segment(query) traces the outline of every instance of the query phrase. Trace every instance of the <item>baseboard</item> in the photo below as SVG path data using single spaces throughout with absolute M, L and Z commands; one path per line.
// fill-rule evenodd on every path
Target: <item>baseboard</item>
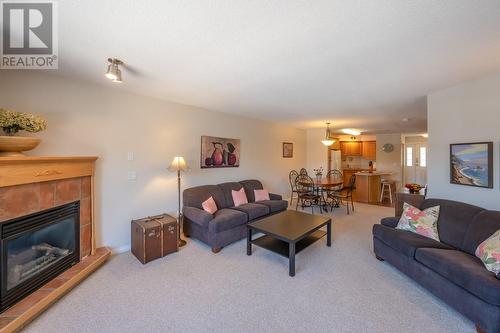
M 127 252 L 131 250 L 131 245 L 129 244 L 121 246 L 120 247 L 116 247 L 112 248 L 112 253 L 113 255 Z

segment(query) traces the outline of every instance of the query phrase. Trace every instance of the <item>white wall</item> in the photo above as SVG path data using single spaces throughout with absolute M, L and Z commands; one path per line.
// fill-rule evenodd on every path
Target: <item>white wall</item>
M 401 158 L 402 146 L 402 141 L 401 134 L 380 134 L 376 136 L 377 145 L 377 158 L 376 165 L 377 171 L 386 172 L 390 172 L 393 174 L 390 176 L 383 176 L 396 182 L 396 188 L 401 187 L 402 179 L 402 162 Z M 382 148 L 386 143 L 390 143 L 394 146 L 394 150 L 389 153 L 382 150 Z
M 305 166 L 308 171 L 310 175 L 314 175 L 313 169 L 318 169 L 321 165 L 325 171 L 328 167 L 328 151 L 326 146 L 324 146 L 321 142 L 325 137 L 325 129 L 311 129 L 307 131 L 307 165 Z
M 500 109 L 500 73 L 450 88 L 428 95 L 428 118 L 429 150 L 428 165 L 429 193 L 431 197 L 444 198 L 466 202 L 490 209 L 500 210 L 499 173 Z M 494 141 L 494 189 L 488 189 L 450 184 L 450 166 L 449 145 L 453 143 L 477 142 Z
M 116 248 L 127 247 L 130 243 L 130 219 L 166 212 L 175 214 L 177 210 L 177 190 L 176 175 L 166 171 L 175 154 L 184 155 L 192 170 L 183 175 L 183 187 L 254 178 L 261 179 L 269 190 L 289 197 L 288 173 L 289 169 L 298 169 L 306 164 L 306 131 L 280 126 L 272 123 L 215 112 L 123 92 L 109 81 L 109 88 L 57 77 L 39 72 L 27 71 L 22 72 L 2 71 L 0 78 L 0 107 L 41 114 L 48 120 L 48 130 L 35 135 L 43 139 L 41 145 L 30 155 L 95 155 L 99 157 L 97 164 L 96 215 L 98 243 Z M 213 169 L 200 169 L 200 135 L 241 138 L 241 159 L 239 168 Z M 294 142 L 294 159 L 282 159 L 282 141 Z M 127 181 L 127 171 L 137 171 L 137 181 Z M 127 161 L 128 151 L 135 152 L 135 161 Z

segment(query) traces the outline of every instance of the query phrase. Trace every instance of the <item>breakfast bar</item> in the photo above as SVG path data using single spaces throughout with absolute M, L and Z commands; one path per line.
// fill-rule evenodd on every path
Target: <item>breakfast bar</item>
M 359 202 L 370 203 L 378 202 L 380 198 L 381 190 L 381 182 L 383 176 L 388 176 L 392 173 L 388 172 L 375 172 L 356 172 L 356 185 L 355 200 Z

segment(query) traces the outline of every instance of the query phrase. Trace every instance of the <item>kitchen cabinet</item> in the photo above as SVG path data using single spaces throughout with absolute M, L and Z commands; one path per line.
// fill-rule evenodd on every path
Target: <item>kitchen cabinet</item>
M 343 141 L 341 142 L 340 143 L 340 149 L 342 153 L 343 156 L 361 156 L 362 154 L 362 142 L 356 141 Z
M 363 141 L 362 144 L 362 156 L 364 159 L 371 160 L 376 160 L 376 141 Z

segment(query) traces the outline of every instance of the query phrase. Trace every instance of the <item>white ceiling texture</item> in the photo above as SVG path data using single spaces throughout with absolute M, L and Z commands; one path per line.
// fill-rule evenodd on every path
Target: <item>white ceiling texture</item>
M 412 1 L 390 0 L 252 0 L 148 0 L 65 0 L 59 2 L 59 45 L 60 61 L 58 75 L 74 77 L 104 85 L 117 85 L 104 78 L 108 57 L 118 57 L 126 63 L 123 73 L 124 83 L 116 88 L 203 108 L 278 122 L 301 128 L 321 127 L 326 120 L 332 121 L 334 129 L 349 127 L 372 133 L 395 132 L 424 132 L 426 128 L 426 94 L 500 69 L 500 0 L 426 0 Z

